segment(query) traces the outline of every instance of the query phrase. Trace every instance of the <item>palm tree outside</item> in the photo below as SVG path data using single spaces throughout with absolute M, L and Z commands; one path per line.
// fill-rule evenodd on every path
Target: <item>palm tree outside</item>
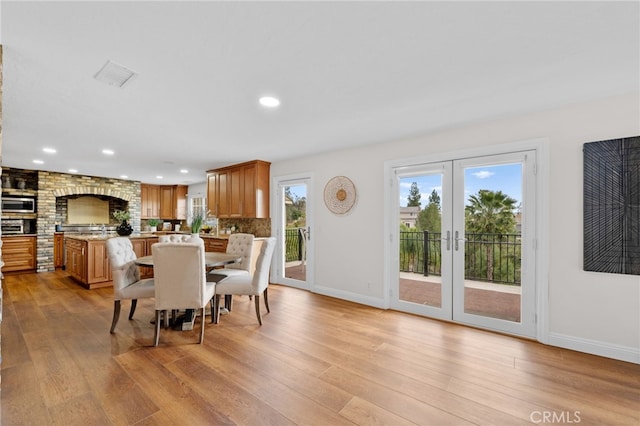
M 468 203 L 465 207 L 465 220 L 466 232 L 480 234 L 481 239 L 488 242 L 492 237 L 496 235 L 500 238 L 505 234 L 517 233 L 515 216 L 517 200 L 500 191 L 494 191 L 482 189 L 476 194 L 469 196 Z M 493 244 L 485 244 L 487 264 L 487 280 L 492 281 L 494 273 L 494 261 Z

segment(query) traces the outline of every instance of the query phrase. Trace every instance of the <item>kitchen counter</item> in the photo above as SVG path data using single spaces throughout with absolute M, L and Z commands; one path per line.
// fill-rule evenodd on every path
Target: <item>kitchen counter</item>
M 116 233 L 112 233 L 110 232 L 105 235 L 97 234 L 66 234 L 63 236 L 67 239 L 74 239 L 84 241 L 96 241 L 105 240 L 120 236 Z M 191 235 L 187 232 L 144 232 L 140 233 L 134 233 L 128 236 L 130 239 L 148 238 L 152 238 L 164 235 L 174 234 Z M 228 239 L 230 235 L 224 235 L 218 236 L 207 234 L 200 234 L 200 237 L 204 239 Z

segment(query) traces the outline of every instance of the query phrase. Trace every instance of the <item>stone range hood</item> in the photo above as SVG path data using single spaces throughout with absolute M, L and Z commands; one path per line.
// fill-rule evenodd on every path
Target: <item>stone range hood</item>
M 140 232 L 140 210 L 141 206 L 140 193 L 140 182 L 98 177 L 85 176 L 45 171 L 38 171 L 37 234 L 37 272 L 55 271 L 53 252 L 54 241 L 53 237 L 56 230 L 56 225 L 67 225 L 65 207 L 67 198 L 89 195 L 110 200 L 110 215 L 113 209 L 128 209 L 131 216 L 130 222 L 135 232 Z
M 74 194 L 72 195 L 56 196 L 56 223 L 66 227 L 70 225 L 79 226 L 85 226 L 97 224 L 109 226 L 111 224 L 117 226 L 117 222 L 113 215 L 116 210 L 128 210 L 128 200 L 123 199 L 106 195 L 92 194 Z

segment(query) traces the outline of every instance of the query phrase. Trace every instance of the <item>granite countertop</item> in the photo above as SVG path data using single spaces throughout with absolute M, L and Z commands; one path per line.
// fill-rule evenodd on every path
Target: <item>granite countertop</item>
M 97 234 L 65 234 L 65 238 L 80 240 L 85 241 L 97 241 L 110 239 L 118 236 L 117 233 L 112 233 L 110 232 L 105 235 Z M 174 234 L 179 234 L 190 235 L 190 233 L 182 232 L 143 232 L 139 233 L 134 233 L 128 236 L 128 237 L 132 239 L 145 238 L 152 238 L 157 237 L 161 235 Z M 228 239 L 229 235 L 224 235 L 217 237 L 214 235 L 200 234 L 200 238 Z

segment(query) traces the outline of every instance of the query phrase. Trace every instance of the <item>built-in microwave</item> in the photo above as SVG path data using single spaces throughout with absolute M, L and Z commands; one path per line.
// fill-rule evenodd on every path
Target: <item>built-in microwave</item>
M 1 208 L 3 213 L 35 213 L 35 197 L 1 197 Z

